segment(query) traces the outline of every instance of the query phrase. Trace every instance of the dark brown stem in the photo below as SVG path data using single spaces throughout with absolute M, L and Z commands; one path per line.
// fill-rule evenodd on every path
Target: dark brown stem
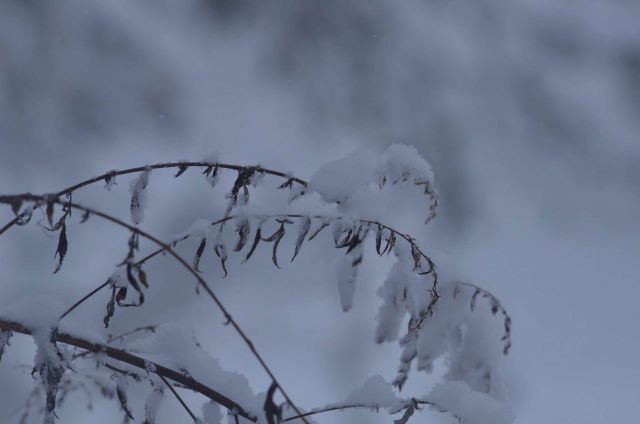
M 174 381 L 192 390 L 201 394 L 227 408 L 233 410 L 237 410 L 239 414 L 251 421 L 257 421 L 256 417 L 251 414 L 235 402 L 209 387 L 182 373 L 149 361 L 130 353 L 104 344 L 96 343 L 71 335 L 63 333 L 58 333 L 56 341 L 74 346 L 95 353 L 100 353 L 114 359 L 128 364 L 143 370 L 147 370 L 150 363 L 155 367 L 155 370 L 158 375 Z M 33 331 L 19 323 L 4 320 L 0 320 L 0 329 L 8 330 L 27 335 L 31 335 Z

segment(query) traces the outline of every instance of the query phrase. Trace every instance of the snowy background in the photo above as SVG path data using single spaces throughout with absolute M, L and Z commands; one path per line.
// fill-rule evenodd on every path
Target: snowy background
M 640 281 L 636 267 L 640 251 L 640 25 L 640 3 L 632 0 L 599 1 L 439 0 L 345 2 L 253 1 L 87 1 L 31 2 L 7 0 L 0 2 L 0 193 L 50 192 L 111 169 L 174 160 L 199 159 L 216 150 L 224 162 L 262 165 L 308 179 L 322 165 L 360 148 L 380 151 L 393 142 L 412 144 L 431 162 L 442 201 L 438 217 L 425 228 L 419 215 L 402 209 L 397 225 L 414 234 L 439 263 L 496 294 L 513 316 L 514 346 L 505 364 L 508 394 L 519 424 L 626 422 L 640 415 L 640 331 Z M 343 399 L 374 373 L 392 379 L 399 355 L 398 346 L 373 344 L 376 292 L 390 264 L 369 256 L 351 313 L 343 314 L 328 267 L 336 259 L 326 240 L 307 246 L 300 260 L 280 271 L 271 267 L 268 249 L 261 251 L 254 264 L 236 265 L 225 281 L 212 255 L 203 260 L 203 269 L 262 352 L 296 402 L 307 408 Z M 56 240 L 47 238 L 37 226 L 13 229 L 0 239 L 1 305 L 11 304 L 12 294 L 29 292 L 42 304 L 58 301 L 68 304 L 104 280 L 123 256 L 127 235 L 94 220 L 69 230 L 69 254 L 61 273 L 51 276 Z M 247 374 L 255 391 L 266 391 L 269 382 L 211 306 L 193 293 L 191 282 L 170 260 L 159 260 L 148 272 L 153 285 L 146 308 L 120 312 L 114 319 L 114 333 L 138 324 L 165 323 L 194 327 L 205 348 L 226 368 Z M 159 171 L 151 178 L 148 216 L 143 227 L 168 240 L 196 219 L 221 215 L 223 189 L 213 192 L 193 172 L 175 180 Z M 0 368 L 0 422 L 18 422 L 21 404 L 31 386 L 32 341 L 16 336 Z M 129 179 L 123 178 L 112 193 L 94 186 L 73 199 L 127 216 Z M 363 412 L 325 414 L 318 422 L 389 422 L 390 417 Z M 85 401 L 80 394 L 58 412 L 62 423 L 86 422 Z M 106 298 L 100 298 L 78 310 L 75 319 L 100 325 Z M 109 424 L 122 418 L 115 403 L 96 402 L 90 419 Z M 438 376 L 414 374 L 407 393 L 426 393 Z M 184 412 L 169 398 L 162 407 L 166 422 L 185 422 Z M 412 421 L 455 422 L 436 413 L 422 413 Z M 12 217 L 8 208 L 1 209 L 2 223 Z M 198 244 L 184 245 L 185 256 L 193 253 Z M 266 193 L 259 199 L 277 205 Z

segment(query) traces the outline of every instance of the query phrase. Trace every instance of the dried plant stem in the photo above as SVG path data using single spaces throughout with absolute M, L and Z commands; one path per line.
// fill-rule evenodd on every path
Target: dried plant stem
M 184 162 L 173 162 L 159 163 L 151 165 L 135 167 L 122 170 L 116 170 L 110 171 L 95 177 L 90 178 L 66 188 L 54 194 L 54 197 L 70 194 L 81 188 L 103 181 L 109 177 L 114 177 L 128 174 L 144 172 L 149 169 L 182 168 L 217 166 L 218 168 L 239 171 L 249 168 L 253 168 L 256 172 L 279 177 L 292 181 L 307 187 L 307 182 L 301 179 L 294 177 L 282 172 L 257 166 L 250 167 L 238 165 L 222 163 L 213 163 L 202 161 L 186 161 Z M 4 233 L 18 222 L 20 218 L 16 217 L 0 228 L 0 236 Z
M 161 376 L 176 382 L 190 389 L 203 395 L 230 410 L 237 410 L 240 415 L 247 419 L 255 422 L 257 419 L 234 401 L 189 376 L 187 376 L 180 372 L 162 366 L 158 364 L 153 363 L 157 374 Z M 128 352 L 106 345 L 89 341 L 75 336 L 63 333 L 58 333 L 56 341 L 77 347 L 95 353 L 99 353 L 143 370 L 147 369 L 150 362 L 140 357 Z M 0 320 L 0 329 L 8 330 L 27 335 L 31 335 L 33 331 L 19 323 L 4 320 Z
M 140 236 L 149 240 L 164 250 L 173 257 L 196 279 L 199 284 L 221 311 L 227 323 L 231 325 L 237 333 L 243 340 L 262 367 L 279 389 L 289 405 L 299 414 L 301 414 L 300 410 L 298 409 L 255 347 L 253 343 L 232 316 L 218 297 L 212 290 L 207 283 L 199 274 L 188 262 L 175 252 L 171 246 L 152 235 L 111 215 L 102 212 L 98 210 L 67 201 L 61 200 L 58 197 L 52 198 L 48 196 L 27 194 L 16 196 L 0 196 L 0 202 L 5 203 L 10 203 L 18 199 L 25 201 L 33 201 L 37 203 L 42 203 L 51 202 L 74 209 L 92 214 L 124 228 Z M 305 424 L 309 424 L 304 418 Z

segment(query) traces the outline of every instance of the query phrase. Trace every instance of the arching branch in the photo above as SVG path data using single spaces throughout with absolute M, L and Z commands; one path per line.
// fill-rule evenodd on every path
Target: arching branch
M 54 194 L 57 197 L 70 194 L 81 188 L 118 176 L 135 173 L 143 172 L 149 169 L 154 169 L 177 168 L 183 170 L 194 167 L 204 167 L 215 166 L 222 169 L 234 170 L 240 172 L 247 169 L 251 169 L 254 172 L 285 178 L 290 185 L 294 182 L 305 187 L 309 184 L 303 180 L 279 171 L 273 170 L 259 166 L 245 166 L 222 163 L 212 163 L 204 161 L 186 161 L 182 162 L 168 162 L 130 168 L 122 170 L 114 170 L 85 180 L 68 187 Z M 0 229 L 0 236 L 19 222 L 19 217 L 15 217 Z
M 242 406 L 211 388 L 203 384 L 189 376 L 158 364 L 152 363 L 157 374 L 180 384 L 189 389 L 199 393 L 225 407 L 230 410 L 237 410 L 239 414 L 245 418 L 255 422 L 257 418 L 245 410 Z M 58 333 L 55 341 L 74 346 L 97 354 L 101 354 L 143 370 L 147 370 L 150 362 L 144 359 L 131 353 L 103 344 L 92 342 L 79 337 L 64 333 Z M 31 335 L 32 331 L 20 323 L 4 320 L 0 320 L 0 329 L 7 330 L 27 335 Z

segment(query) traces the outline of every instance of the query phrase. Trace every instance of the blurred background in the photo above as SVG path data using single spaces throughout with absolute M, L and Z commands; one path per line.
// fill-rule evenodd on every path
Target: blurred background
M 494 292 L 511 312 L 514 322 L 514 348 L 505 363 L 510 399 L 519 423 L 595 423 L 625 421 L 640 415 L 640 331 L 640 280 L 636 269 L 640 252 L 640 2 L 632 0 L 594 1 L 453 0 L 274 2 L 239 0 L 44 1 L 2 0 L 0 4 L 0 193 L 50 192 L 114 168 L 201 157 L 216 150 L 225 163 L 260 164 L 308 179 L 321 165 L 362 147 L 379 151 L 392 142 L 414 145 L 432 164 L 442 201 L 438 217 L 426 227 L 407 223 L 422 243 L 468 279 Z M 334 284 L 323 268 L 333 257 L 322 246 L 310 247 L 304 260 L 282 272 L 268 268 L 268 252 L 224 281 L 212 257 L 203 266 L 299 404 L 307 408 L 339 400 L 375 372 L 391 380 L 399 357 L 398 346 L 373 344 L 373 319 L 379 300 L 375 294 L 389 264 L 375 264 L 362 277 L 353 312 L 342 314 Z M 1 296 L 7 301 L 18 287 L 62 297 L 68 303 L 102 281 L 125 253 L 126 236 L 94 221 L 90 230 L 71 229 L 69 256 L 62 272 L 51 277 L 56 240 L 45 237 L 37 226 L 13 229 L 0 239 Z M 140 323 L 196 320 L 206 349 L 226 368 L 247 374 L 255 391 L 265 391 L 269 383 L 236 343 L 204 300 L 175 288 L 176 281 L 160 281 L 146 309 L 121 312 L 113 326 L 123 329 Z M 223 189 L 216 198 L 196 174 L 173 181 L 169 173 L 152 177 L 148 228 L 165 240 L 185 229 L 192 220 L 221 214 Z M 0 371 L 0 422 L 18 422 L 20 404 L 30 390 L 29 370 L 33 349 L 28 339 L 15 337 L 16 349 L 4 359 Z M 127 215 L 129 181 L 124 177 L 112 194 L 93 188 L 73 199 Z M 363 412 L 326 415 L 317 422 L 389 422 L 389 416 Z M 60 423 L 85 422 L 89 413 L 81 400 L 59 411 Z M 90 420 L 104 423 L 121 419 L 115 404 L 97 402 Z M 184 276 L 175 265 L 158 263 L 151 276 L 184 281 Z M 101 298 L 77 316 L 100 323 L 106 298 Z M 426 393 L 434 378 L 416 373 L 408 393 Z M 162 407 L 168 422 L 184 421 L 184 413 L 169 398 Z M 425 413 L 414 421 L 454 422 L 449 418 Z M 0 218 L 10 220 L 11 212 L 5 207 Z M 301 300 L 291 306 L 288 295 Z

